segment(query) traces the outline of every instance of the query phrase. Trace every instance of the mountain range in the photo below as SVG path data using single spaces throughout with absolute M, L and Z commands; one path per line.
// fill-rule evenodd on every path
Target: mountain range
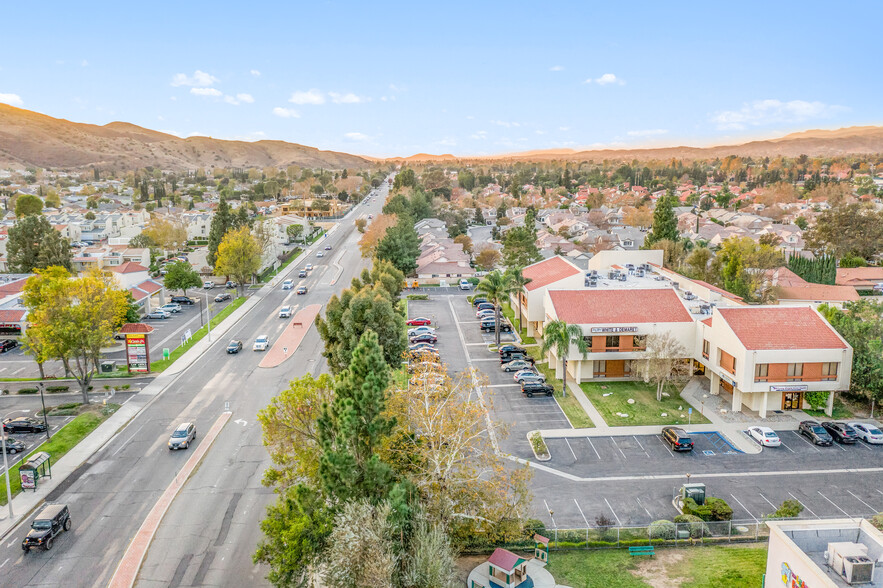
M 736 155 L 746 157 L 807 156 L 824 157 L 883 152 L 883 127 L 873 126 L 851 127 L 834 130 L 811 130 L 789 134 L 780 138 L 709 147 L 682 146 L 632 149 L 561 149 L 529 151 L 488 156 L 462 156 L 419 153 L 408 157 L 377 158 L 323 150 L 284 141 L 266 140 L 251 142 L 218 139 L 200 136 L 183 138 L 123 122 L 112 122 L 102 126 L 68 121 L 0 103 L 0 167 L 25 166 L 59 169 L 79 169 L 95 167 L 100 169 L 125 170 L 151 166 L 172 170 L 191 170 L 201 167 L 286 167 L 291 165 L 328 169 L 365 168 L 377 163 L 473 162 L 507 160 L 539 161 L 544 160 L 624 160 L 709 159 Z

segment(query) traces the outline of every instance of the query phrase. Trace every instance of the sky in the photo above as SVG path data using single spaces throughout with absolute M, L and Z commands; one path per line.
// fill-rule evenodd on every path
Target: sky
M 818 2 L 517 2 L 271 2 L 253 1 L 50 2 L 5 4 L 3 46 L 0 50 L 0 102 L 79 122 L 102 124 L 119 120 L 184 137 L 198 135 L 250 141 L 274 139 L 345 152 L 384 157 L 420 153 L 478 155 L 541 149 L 731 144 L 808 129 L 883 124 L 882 78 L 874 67 L 881 54 L 872 23 L 882 21 L 883 5 L 879 0 L 838 5 Z

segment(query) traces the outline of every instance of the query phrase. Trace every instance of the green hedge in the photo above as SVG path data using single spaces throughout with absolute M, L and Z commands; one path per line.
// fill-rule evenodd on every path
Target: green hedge
M 683 507 L 683 514 L 688 515 L 693 515 L 706 522 L 713 521 L 728 521 L 732 520 L 733 510 L 723 499 L 712 497 L 706 497 L 705 504 L 700 506 L 691 498 L 686 498 Z
M 35 394 L 39 392 L 38 388 L 23 388 L 19 390 L 18 389 L 18 394 Z
M 51 393 L 66 392 L 69 390 L 69 386 L 53 385 L 55 386 L 48 386 L 45 388 L 46 392 Z
M 682 514 L 674 517 L 674 522 L 682 529 L 685 527 L 689 529 L 690 533 L 690 537 L 695 539 L 711 535 L 710 530 L 703 520 L 694 515 Z

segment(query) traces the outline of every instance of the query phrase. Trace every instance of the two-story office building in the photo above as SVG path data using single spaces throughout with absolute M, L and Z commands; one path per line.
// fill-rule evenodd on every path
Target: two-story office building
M 545 323 L 556 320 L 580 326 L 588 351 L 582 356 L 574 344 L 568 353 L 567 374 L 577 382 L 601 379 L 637 379 L 639 362 L 644 358 L 649 336 L 669 334 L 681 349 L 679 359 L 691 365 L 693 374 L 708 377 L 710 393 L 731 395 L 733 411 L 741 411 L 744 405 L 764 418 L 769 410 L 803 409 L 806 392 L 827 392 L 827 411 L 833 407 L 833 392 L 849 388 L 853 349 L 812 306 L 747 306 L 740 298 L 703 282 L 694 281 L 636 258 L 640 252 L 629 252 L 629 263 L 612 263 L 606 268 L 593 258 L 598 269 L 573 275 L 566 260 L 553 258 L 526 268 L 524 274 L 534 280 L 520 293 L 531 331 L 540 337 Z M 561 377 L 564 363 L 550 351 L 550 360 Z M 615 254 L 606 259 L 616 262 Z

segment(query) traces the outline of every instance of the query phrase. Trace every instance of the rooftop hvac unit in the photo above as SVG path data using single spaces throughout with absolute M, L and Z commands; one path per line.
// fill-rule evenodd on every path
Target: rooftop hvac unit
M 873 582 L 874 568 L 874 561 L 867 557 L 867 546 L 858 543 L 848 542 L 828 543 L 826 554 L 827 564 L 850 585 L 869 583 Z

